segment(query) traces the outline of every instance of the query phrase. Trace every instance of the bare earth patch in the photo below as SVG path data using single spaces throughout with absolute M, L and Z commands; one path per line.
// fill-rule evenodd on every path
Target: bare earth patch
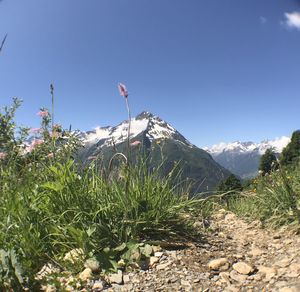
M 221 210 L 212 218 L 210 230 L 205 236 L 207 242 L 189 242 L 188 247 L 183 249 L 167 248 L 155 256 L 158 260 L 152 259 L 153 263 L 149 269 L 123 274 L 123 285 L 112 283 L 112 287 L 104 289 L 108 291 L 215 291 L 274 291 L 287 292 L 300 291 L 300 237 L 291 231 L 285 230 L 274 231 L 260 228 L 259 222 L 246 223 L 232 214 Z

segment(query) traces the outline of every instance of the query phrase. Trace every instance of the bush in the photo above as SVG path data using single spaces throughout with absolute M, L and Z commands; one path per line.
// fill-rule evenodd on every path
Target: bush
M 259 171 L 260 171 L 262 175 L 268 174 L 273 170 L 274 170 L 278 169 L 279 165 L 278 164 L 277 159 L 273 150 L 274 149 L 268 148 L 265 153 L 261 156 L 260 160 Z
M 238 192 L 242 191 L 242 185 L 239 179 L 235 177 L 232 173 L 228 178 L 220 182 L 220 183 L 217 188 L 217 191 L 222 192 Z
M 291 141 L 283 150 L 280 157 L 280 162 L 282 166 L 292 166 L 296 164 L 299 159 L 300 155 L 300 130 L 298 130 L 292 133 Z

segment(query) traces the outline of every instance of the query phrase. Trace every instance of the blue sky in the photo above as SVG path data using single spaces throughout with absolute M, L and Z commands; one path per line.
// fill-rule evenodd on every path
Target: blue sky
M 257 142 L 264 139 L 288 135 L 299 127 L 300 87 L 300 1 L 292 0 L 224 0 L 95 0 L 1 0 L 0 5 L 0 40 L 8 32 L 8 37 L 0 57 L 0 106 L 9 104 L 12 97 L 16 96 L 25 100 L 16 117 L 19 123 L 36 127 L 39 121 L 36 113 L 41 106 L 50 107 L 49 83 L 54 82 L 56 99 L 55 110 L 56 121 L 68 126 L 85 130 L 98 126 L 114 125 L 126 119 L 126 108 L 116 86 L 119 81 L 127 85 L 133 115 L 145 110 L 151 111 L 169 122 L 193 143 L 199 146 L 211 145 L 222 141 L 229 142 L 237 140 Z

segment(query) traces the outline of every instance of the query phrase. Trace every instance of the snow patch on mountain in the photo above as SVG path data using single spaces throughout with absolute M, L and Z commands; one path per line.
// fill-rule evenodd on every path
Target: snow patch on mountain
M 84 136 L 84 141 L 87 143 L 94 143 L 102 139 L 105 139 L 109 137 L 110 133 L 111 127 L 107 127 L 103 128 L 99 127 L 96 127 L 94 131 L 86 132 Z
M 158 117 L 148 112 L 143 112 L 131 120 L 130 127 L 130 139 L 137 137 L 140 133 L 145 133 L 146 137 L 151 141 L 161 139 L 173 139 L 181 142 L 191 147 L 195 147 L 180 134 L 170 125 Z M 81 133 L 82 141 L 86 144 L 93 144 L 98 142 L 104 139 L 104 143 L 100 146 L 108 146 L 125 142 L 128 136 L 129 125 L 128 121 L 125 121 L 114 127 L 96 127 L 93 131 L 83 132 Z
M 285 148 L 290 141 L 291 140 L 290 137 L 283 136 L 281 137 L 271 141 L 264 141 L 260 143 L 260 148 L 259 146 L 260 152 L 260 154 L 264 154 L 267 149 L 271 147 L 273 147 L 275 151 L 275 152 L 280 153 L 282 152 L 283 148 Z
M 208 152 L 214 156 L 218 155 L 225 152 L 245 153 L 256 152 L 262 155 L 269 148 L 273 148 L 275 152 L 280 153 L 282 152 L 283 148 L 287 146 L 287 145 L 290 141 L 290 137 L 282 136 L 283 137 L 276 138 L 273 140 L 267 140 L 260 142 L 262 143 L 246 142 L 242 142 L 238 141 L 231 143 L 226 143 L 222 142 L 218 144 L 216 144 L 211 147 L 204 147 L 203 149 Z

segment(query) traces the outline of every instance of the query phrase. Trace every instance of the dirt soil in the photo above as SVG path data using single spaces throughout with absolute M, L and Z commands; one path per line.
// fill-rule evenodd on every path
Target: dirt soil
M 151 268 L 130 273 L 123 273 L 123 285 L 112 284 L 112 287 L 103 290 L 110 291 L 145 291 L 149 292 L 160 291 L 267 291 L 293 292 L 300 291 L 300 236 L 293 231 L 287 229 L 273 230 L 261 228 L 259 222 L 246 223 L 231 213 L 221 210 L 212 217 L 208 233 L 204 235 L 205 241 L 201 239 L 188 243 L 186 248 L 167 248 L 155 254 L 151 261 Z

